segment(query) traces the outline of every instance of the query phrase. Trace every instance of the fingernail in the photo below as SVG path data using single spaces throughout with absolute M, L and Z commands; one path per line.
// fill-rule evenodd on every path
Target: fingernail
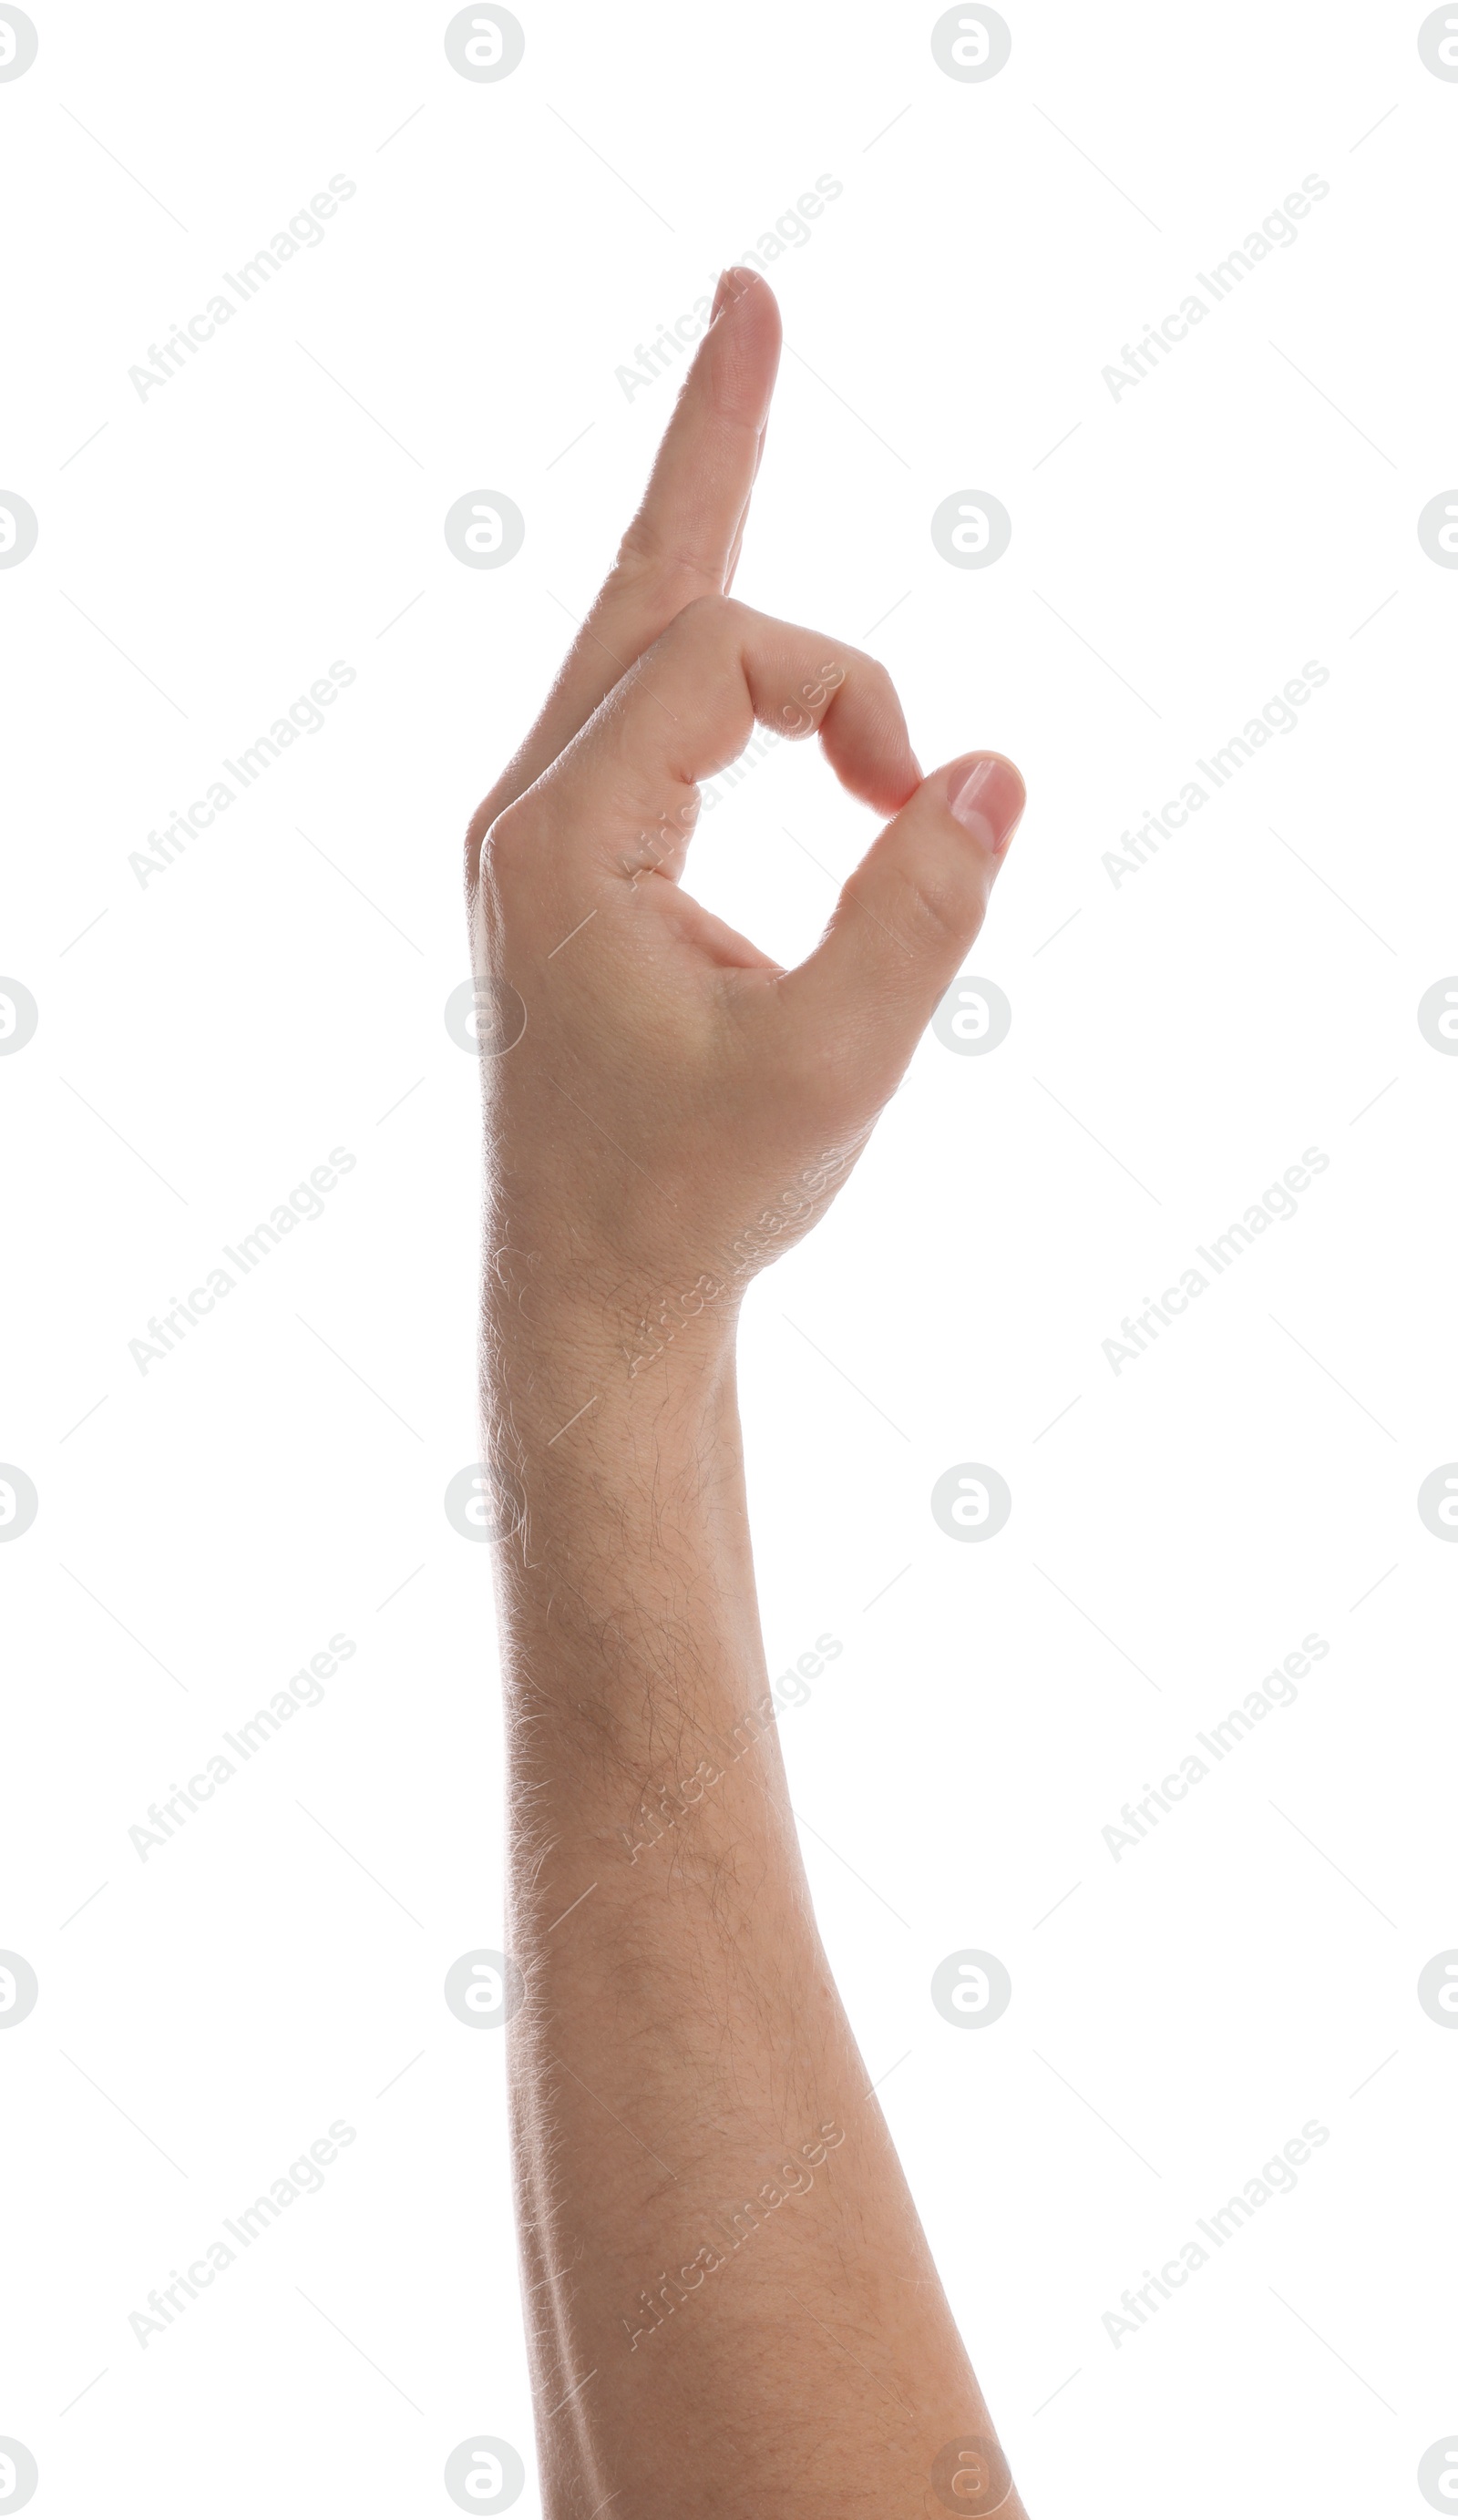
M 1005 848 L 1024 811 L 1026 793 L 1020 774 L 1012 764 L 998 755 L 981 755 L 965 764 L 954 765 L 948 776 L 947 803 L 953 817 L 988 854 L 996 855 Z
M 728 266 L 721 273 L 710 312 L 710 324 L 730 300 L 737 302 L 752 282 L 754 276 L 746 266 Z

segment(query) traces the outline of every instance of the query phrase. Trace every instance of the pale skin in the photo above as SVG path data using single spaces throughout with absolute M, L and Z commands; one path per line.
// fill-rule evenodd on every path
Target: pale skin
M 493 979 L 501 1054 L 485 1058 L 488 1198 L 482 1355 L 486 1447 L 506 1535 L 496 1548 L 510 1761 L 509 1948 L 526 1990 L 508 2034 L 524 2289 L 547 2520 L 678 2520 L 689 2509 L 726 2520 L 919 2520 L 947 2511 L 1025 2520 L 819 1940 L 789 1800 L 760 1641 L 735 1389 L 736 1314 L 749 1278 L 816 1221 L 854 1162 L 977 933 L 1023 803 L 1023 781 L 1001 755 L 972 751 L 923 777 L 886 670 L 838 638 L 766 618 L 729 598 L 763 440 L 781 330 L 768 287 L 743 270 L 726 274 L 638 515 L 533 729 L 473 820 L 467 855 L 475 970 Z M 818 740 L 842 784 L 885 820 L 810 958 L 787 971 L 694 902 L 681 883 L 702 780 L 741 753 L 755 722 Z

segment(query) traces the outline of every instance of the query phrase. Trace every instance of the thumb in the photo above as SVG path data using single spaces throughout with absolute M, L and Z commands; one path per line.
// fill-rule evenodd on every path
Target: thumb
M 997 753 L 968 754 L 930 773 L 878 838 L 845 884 L 820 947 L 779 984 L 782 1016 L 802 1045 L 813 1044 L 820 1058 L 850 1068 L 863 1088 L 886 1096 L 898 1081 L 928 1021 L 980 928 L 992 886 L 1026 800 L 1024 783 L 1015 765 Z

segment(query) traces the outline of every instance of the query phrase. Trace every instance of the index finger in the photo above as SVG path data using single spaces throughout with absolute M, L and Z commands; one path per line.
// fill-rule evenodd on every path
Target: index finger
M 622 676 L 689 601 L 725 590 L 743 530 L 779 360 L 781 326 L 774 294 L 753 272 L 735 266 L 722 275 L 708 323 L 660 447 L 642 502 L 623 537 L 616 560 L 580 629 L 534 726 L 474 818 L 468 838 L 468 875 L 474 882 L 481 839 L 491 821 L 542 775 Z

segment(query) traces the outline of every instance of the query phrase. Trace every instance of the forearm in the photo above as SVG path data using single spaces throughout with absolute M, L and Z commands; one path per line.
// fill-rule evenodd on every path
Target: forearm
M 640 2520 L 679 2512 L 690 2474 L 716 2476 L 715 2511 L 842 2512 L 921 2515 L 935 2455 L 952 2438 L 991 2433 L 818 1941 L 791 1814 L 755 1611 L 729 1324 L 713 1319 L 688 1347 L 632 1375 L 617 1339 L 502 1292 L 488 1315 L 488 1403 L 524 1516 L 502 1555 L 512 1811 L 511 1940 L 528 1994 L 511 2033 L 517 2156 L 536 2392 L 543 2415 L 548 2513 L 583 2520 L 610 2495 Z M 1018 2510 L 1001 2493 L 952 2508 Z M 762 2410 L 746 2429 L 747 2393 Z

